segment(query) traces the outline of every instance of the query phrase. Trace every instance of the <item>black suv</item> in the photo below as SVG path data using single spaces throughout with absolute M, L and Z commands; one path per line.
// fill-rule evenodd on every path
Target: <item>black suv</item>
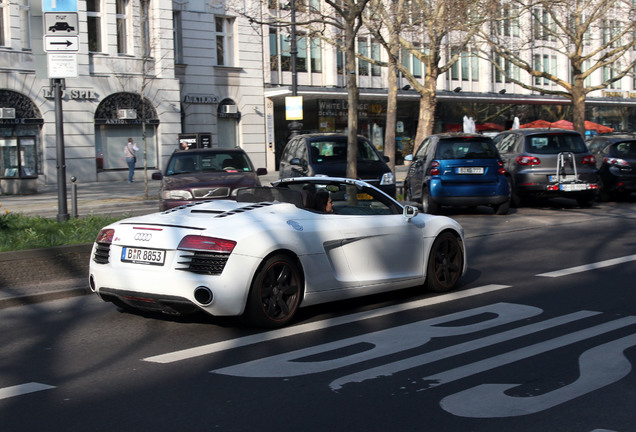
M 322 176 L 346 178 L 347 152 L 347 136 L 335 134 L 305 134 L 292 137 L 283 151 L 279 165 L 279 178 Z M 386 193 L 391 197 L 395 197 L 396 191 L 395 176 L 386 163 L 389 159 L 378 151 L 365 137 L 358 136 L 357 171 L 359 179 L 373 185 Z
M 632 192 L 636 192 L 636 171 L 633 170 L 636 165 L 636 135 L 621 134 L 619 135 L 604 135 L 591 138 L 587 143 L 591 153 L 595 156 L 599 175 L 601 180 L 600 187 L 600 197 L 603 201 L 611 199 L 618 200 L 623 200 L 628 198 Z
M 545 198 L 561 196 L 576 199 L 580 206 L 592 206 L 598 192 L 598 183 L 595 157 L 588 151 L 582 136 L 576 131 L 560 129 L 516 129 L 500 133 L 494 139 L 505 165 L 511 184 L 511 205 L 518 206 L 527 198 Z

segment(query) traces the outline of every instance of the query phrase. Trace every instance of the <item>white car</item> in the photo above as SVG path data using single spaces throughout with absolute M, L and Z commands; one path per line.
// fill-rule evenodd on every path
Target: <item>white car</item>
M 381 191 L 362 181 L 341 178 L 313 177 L 278 180 L 270 187 L 241 188 L 235 200 L 214 200 L 189 204 L 163 212 L 123 220 L 102 228 L 93 247 L 90 265 L 90 288 L 103 299 L 124 308 L 183 314 L 202 310 L 214 316 L 245 316 L 254 326 L 277 327 L 288 324 L 299 307 L 415 286 L 425 286 L 432 291 L 441 292 L 452 290 L 467 268 L 463 228 L 449 217 L 418 214 L 416 207 L 402 205 Z M 315 202 L 327 193 L 333 209 L 331 213 L 315 209 Z

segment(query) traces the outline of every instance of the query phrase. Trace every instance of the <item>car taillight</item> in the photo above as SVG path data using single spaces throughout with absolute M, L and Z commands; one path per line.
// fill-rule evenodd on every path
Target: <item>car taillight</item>
M 177 248 L 178 250 L 201 251 L 225 253 L 231 253 L 236 245 L 235 241 L 228 240 L 211 237 L 195 235 L 186 235 L 181 241 Z
M 505 175 L 506 171 L 504 167 L 504 162 L 501 160 L 499 160 L 498 163 L 499 168 L 498 170 L 499 174 L 504 175 Z
M 585 156 L 582 161 L 583 164 L 590 164 L 595 165 L 596 163 L 595 157 L 592 155 L 587 155 L 589 156 Z
M 96 239 L 95 241 L 96 243 L 107 244 L 111 244 L 113 240 L 115 231 L 114 229 L 102 229 L 98 234 Z
M 626 160 L 618 158 L 615 158 L 605 157 L 604 160 L 607 164 L 615 166 L 625 167 L 629 167 L 630 165 Z
M 536 157 L 530 156 L 521 156 L 517 157 L 516 162 L 519 165 L 525 166 L 536 165 L 540 165 L 541 163 L 540 159 Z
M 438 161 L 432 161 L 431 165 L 430 166 L 430 175 L 434 176 L 439 175 L 440 172 L 438 167 L 440 165 Z

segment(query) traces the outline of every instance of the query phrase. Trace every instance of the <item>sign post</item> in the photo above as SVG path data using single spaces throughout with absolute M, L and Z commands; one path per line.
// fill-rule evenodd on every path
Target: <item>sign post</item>
M 58 185 L 58 213 L 57 218 L 58 222 L 67 221 L 69 217 L 67 203 L 66 173 L 63 124 L 62 94 L 65 84 L 64 78 L 78 77 L 77 54 L 79 48 L 77 0 L 42 0 L 42 8 L 44 15 L 44 49 L 47 53 L 47 69 L 54 97 L 56 130 L 57 181 Z

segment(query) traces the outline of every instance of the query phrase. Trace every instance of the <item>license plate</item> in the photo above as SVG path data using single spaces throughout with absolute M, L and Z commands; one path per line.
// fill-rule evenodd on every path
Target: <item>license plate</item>
M 130 263 L 163 266 L 165 259 L 165 250 L 147 249 L 143 248 L 123 247 L 121 257 L 121 261 Z
M 458 173 L 456 174 L 483 174 L 484 172 L 484 167 L 458 167 L 456 172 Z
M 561 184 L 560 186 L 560 190 L 565 191 L 578 191 L 587 190 L 587 184 Z

